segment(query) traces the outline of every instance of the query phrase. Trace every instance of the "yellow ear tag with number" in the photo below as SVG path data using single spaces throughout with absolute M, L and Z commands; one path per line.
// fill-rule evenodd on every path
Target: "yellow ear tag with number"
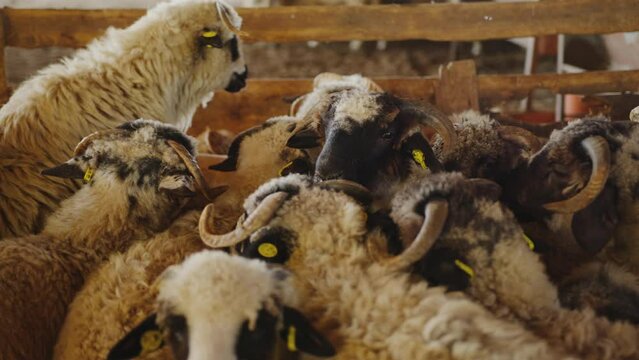
M 293 161 L 290 161 L 281 168 L 278 173 L 279 176 L 283 176 L 283 172 L 293 164 Z
M 201 36 L 205 38 L 212 38 L 216 36 L 217 36 L 218 32 L 216 31 L 204 31 Z
M 89 183 L 92 179 L 94 172 L 94 170 L 90 167 L 88 167 L 83 177 L 83 182 L 85 183 Z
M 266 242 L 259 245 L 257 250 L 260 255 L 266 258 L 272 258 L 278 255 L 278 251 L 277 247 L 274 244 Z
M 297 351 L 296 342 L 296 329 L 294 326 L 290 326 L 289 329 L 287 339 L 287 345 L 288 349 L 292 352 L 296 352 Z
M 535 247 L 535 245 L 533 241 L 525 234 L 523 234 L 524 238 L 526 241 L 530 249 L 534 251 Z
M 161 332 L 157 330 L 151 330 L 144 332 L 140 339 L 140 343 L 142 350 L 141 354 L 145 354 L 157 350 L 162 344 L 163 341 Z
M 425 162 L 425 158 L 424 154 L 421 150 L 417 149 L 413 149 L 411 152 L 414 161 L 422 167 L 422 169 L 428 169 L 428 168 Z
M 455 259 L 454 261 L 455 265 L 463 271 L 470 277 L 474 277 L 475 274 L 472 268 L 468 265 L 461 261 L 462 260 Z

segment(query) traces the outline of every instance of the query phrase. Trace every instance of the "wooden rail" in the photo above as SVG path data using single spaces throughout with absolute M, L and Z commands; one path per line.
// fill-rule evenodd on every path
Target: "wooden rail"
M 454 4 L 377 5 L 365 6 L 324 6 L 253 8 L 238 9 L 244 20 L 244 30 L 250 34 L 246 41 L 289 42 L 315 40 L 321 41 L 374 40 L 397 40 L 424 39 L 442 41 L 467 41 L 556 34 L 596 34 L 634 31 L 639 30 L 639 8 L 637 0 L 582 0 L 554 1 L 502 3 L 489 2 Z M 6 45 L 30 48 L 50 46 L 80 47 L 103 33 L 108 26 L 125 27 L 144 14 L 144 10 L 27 10 L 6 8 L 4 12 L 7 32 Z
M 259 123 L 272 116 L 287 114 L 289 107 L 289 100 L 312 89 L 312 79 L 293 80 L 289 79 L 257 79 L 248 81 L 248 86 L 239 93 L 233 94 L 218 91 L 210 104 L 196 113 L 191 133 L 196 134 L 200 132 L 207 126 L 214 128 L 223 128 L 237 132 Z M 528 95 L 531 90 L 542 88 L 548 89 L 556 93 L 566 93 L 589 94 L 604 92 L 639 91 L 639 69 L 630 71 L 592 72 L 576 74 L 540 74 L 527 76 L 523 75 L 480 75 L 475 78 L 480 99 L 483 103 L 496 104 L 504 100 L 522 98 Z M 436 77 L 401 77 L 397 78 L 380 78 L 374 80 L 386 90 L 403 97 L 433 101 L 441 80 Z M 449 109 L 456 111 L 461 109 Z

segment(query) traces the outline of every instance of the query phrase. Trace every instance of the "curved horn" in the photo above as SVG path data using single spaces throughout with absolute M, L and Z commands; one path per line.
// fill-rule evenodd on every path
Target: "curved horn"
M 222 22 L 230 31 L 239 36 L 244 37 L 248 36 L 247 33 L 242 31 L 232 23 L 232 21 L 229 16 L 228 5 L 219 0 L 216 0 L 216 8 L 219 16 Z
M 455 146 L 457 135 L 453 125 L 448 116 L 436 107 L 427 103 L 420 103 L 420 104 L 409 102 L 407 108 L 402 105 L 402 110 L 406 110 L 410 113 L 414 113 L 419 123 L 433 128 L 442 138 L 444 144 L 443 149 L 443 154 L 448 154 Z
M 296 116 L 296 115 L 300 108 L 303 102 L 309 95 L 310 94 L 305 94 L 296 98 L 292 103 L 290 107 L 289 114 L 291 116 Z
M 425 219 L 416 237 L 406 250 L 399 255 L 384 261 L 384 265 L 388 267 L 393 271 L 402 271 L 409 267 L 424 256 L 434 244 L 437 239 L 440 235 L 446 222 L 448 215 L 448 202 L 445 200 L 432 200 L 426 206 L 424 212 Z
M 207 200 L 211 201 L 212 199 L 209 192 L 208 185 L 196 161 L 188 151 L 183 145 L 175 141 L 171 140 L 167 140 L 167 144 L 173 149 L 184 163 L 187 168 L 189 172 L 194 178 L 196 184 Z
M 251 214 L 246 220 L 239 222 L 235 230 L 225 234 L 215 235 L 208 227 L 207 220 L 209 217 L 214 205 L 210 204 L 205 208 L 200 218 L 198 227 L 201 239 L 208 246 L 212 248 L 219 248 L 232 246 L 240 242 L 249 236 L 258 229 L 266 225 L 272 218 L 288 197 L 288 193 L 284 192 L 277 192 L 271 194 L 264 198 L 260 204 Z
M 326 189 L 330 189 L 343 192 L 357 200 L 361 203 L 365 204 L 369 204 L 372 200 L 372 195 L 369 189 L 358 183 L 352 181 L 341 179 L 335 179 L 331 180 L 327 180 L 323 181 L 318 184 L 320 188 Z
M 582 140 L 581 144 L 592 161 L 592 171 L 588 182 L 582 190 L 571 198 L 565 200 L 544 204 L 543 207 L 548 210 L 560 213 L 573 213 L 583 209 L 591 203 L 598 195 L 604 187 L 608 178 L 610 170 L 610 151 L 608 143 L 605 138 L 598 136 L 592 136 Z
M 101 138 L 116 134 L 127 134 L 128 131 L 121 129 L 110 129 L 108 130 L 96 131 L 86 136 L 80 141 L 74 150 L 74 156 L 79 156 L 83 154 L 91 144 L 94 141 Z
M 533 134 L 525 129 L 514 126 L 503 125 L 499 127 L 498 132 L 499 136 L 503 139 L 514 143 L 529 150 L 529 152 L 534 153 L 538 152 L 541 149 L 542 145 L 541 141 Z

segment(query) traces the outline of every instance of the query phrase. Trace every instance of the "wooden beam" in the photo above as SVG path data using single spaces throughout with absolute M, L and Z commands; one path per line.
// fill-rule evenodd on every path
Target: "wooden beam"
M 287 114 L 291 99 L 312 90 L 312 79 L 254 79 L 248 81 L 247 88 L 236 94 L 218 92 L 207 108 L 201 109 L 196 113 L 190 134 L 199 134 L 207 125 L 214 129 L 226 129 L 237 132 L 262 122 L 270 117 Z M 532 89 L 545 88 L 557 93 L 591 94 L 604 92 L 639 91 L 639 69 L 630 71 L 594 72 L 575 74 L 537 74 L 528 76 L 522 75 L 481 75 L 476 78 L 480 99 L 489 104 L 495 104 L 501 101 L 525 97 Z M 432 77 L 406 77 L 404 78 L 379 78 L 373 79 L 385 90 L 406 98 L 420 99 L 432 102 L 440 79 Z
M 436 105 L 444 112 L 450 114 L 459 112 L 470 109 L 479 110 L 479 100 L 475 62 L 472 60 L 465 60 L 461 61 L 456 61 L 440 67 L 440 78 L 435 95 Z
M 216 93 L 211 103 L 205 108 L 201 109 L 196 113 L 190 134 L 199 134 L 207 125 L 214 129 L 227 129 L 235 133 L 262 122 L 270 117 L 288 114 L 290 103 L 294 98 L 312 90 L 312 79 L 295 80 L 291 79 L 267 79 L 265 80 L 249 80 L 246 88 L 240 92 L 235 94 L 224 92 Z M 385 78 L 375 80 L 382 88 L 402 97 L 432 102 L 437 82 L 437 78 L 413 77 L 405 78 Z
M 7 81 L 6 73 L 5 58 L 5 18 L 4 13 L 2 9 L 0 9 L 0 104 L 4 104 L 8 99 L 10 95 L 10 90 Z
M 570 74 L 536 74 L 528 76 L 522 75 L 484 75 L 478 77 L 479 92 L 481 100 L 494 101 L 509 99 L 520 99 L 526 97 L 531 90 L 538 89 L 547 89 L 559 94 L 573 93 L 578 94 L 591 94 L 607 92 L 639 92 L 639 70 L 630 70 L 628 71 L 598 71 Z
M 485 2 L 456 4 L 377 5 L 361 6 L 321 6 L 254 8 L 238 9 L 245 23 L 244 30 L 249 33 L 248 41 L 293 42 L 312 40 L 324 41 L 371 40 L 399 40 L 422 39 L 442 41 L 468 41 L 557 34 L 596 34 L 635 31 L 639 30 L 639 7 L 636 0 L 573 0 L 569 1 L 557 1 L 506 3 Z M 8 28 L 7 45 L 30 48 L 49 46 L 80 47 L 103 33 L 108 26 L 125 27 L 144 14 L 144 10 L 40 10 L 6 9 Z

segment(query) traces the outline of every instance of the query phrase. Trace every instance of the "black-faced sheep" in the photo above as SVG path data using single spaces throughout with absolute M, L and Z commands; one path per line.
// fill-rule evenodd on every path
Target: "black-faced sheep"
M 442 229 L 448 208 L 434 200 L 424 211 L 427 218 L 411 246 L 400 255 L 378 262 L 368 249 L 386 246 L 390 236 L 377 226 L 369 223 L 366 210 L 354 199 L 342 193 L 312 185 L 309 177 L 290 175 L 265 184 L 245 201 L 246 214 L 232 233 L 214 236 L 205 221 L 215 207 L 207 207 L 202 216 L 200 231 L 204 240 L 222 247 L 248 240 L 241 252 L 248 256 L 257 256 L 267 261 L 284 263 L 295 274 L 295 284 L 300 294 L 301 309 L 319 329 L 323 330 L 336 346 L 338 359 L 394 359 L 447 358 L 453 359 L 560 358 L 560 354 L 517 324 L 497 319 L 480 306 L 457 294 L 446 294 L 442 288 L 431 288 L 417 277 L 404 270 L 421 257 L 426 246 L 437 237 Z M 357 186 L 339 182 L 349 192 L 360 193 Z
M 241 20 L 231 7 L 212 0 L 177 0 L 158 5 L 128 28 L 108 30 L 106 35 L 96 40 L 61 63 L 50 66 L 20 86 L 0 112 L 0 238 L 36 233 L 41 230 L 47 216 L 57 208 L 60 202 L 78 189 L 78 183 L 61 179 L 52 181 L 41 176 L 40 171 L 65 160 L 70 156 L 76 143 L 85 135 L 94 131 L 112 128 L 124 122 L 142 118 L 149 118 L 176 125 L 182 130 L 188 128 L 197 106 L 210 99 L 214 90 L 237 91 L 243 87 L 246 71 L 237 34 Z
M 43 171 L 46 175 L 82 179 L 87 183 L 76 194 L 62 202 L 60 209 L 50 216 L 41 234 L 0 241 L 0 321 L 0 353 L 12 359 L 51 359 L 54 343 L 70 302 L 89 274 L 112 253 L 125 250 L 136 240 L 145 239 L 167 228 L 185 206 L 189 198 L 196 194 L 197 183 L 204 187 L 202 176 L 192 162 L 194 143 L 174 127 L 157 122 L 140 120 L 122 125 L 116 129 L 90 135 L 77 146 L 74 157 L 59 166 Z
M 595 119 L 586 119 L 573 122 L 560 131 L 555 131 L 541 150 L 531 158 L 525 173 L 525 177 L 519 197 L 520 203 L 548 210 L 545 219 L 548 226 L 557 235 L 554 240 L 567 252 L 583 256 L 595 254 L 603 248 L 603 258 L 614 260 L 637 273 L 639 260 L 639 226 L 639 204 L 637 196 L 639 169 L 639 126 L 634 122 L 611 122 Z
M 90 276 L 71 304 L 56 346 L 55 359 L 75 359 L 81 357 L 87 359 L 104 359 L 112 345 L 142 319 L 152 312 L 153 301 L 158 291 L 152 285 L 165 267 L 181 262 L 187 255 L 202 250 L 205 246 L 198 234 L 199 211 L 185 215 L 175 221 L 167 231 L 148 240 L 133 245 L 124 253 L 113 256 Z M 227 182 L 229 186 L 227 191 L 215 199 L 213 203 L 217 213 L 212 222 L 219 232 L 231 231 L 242 213 L 242 203 L 244 198 L 264 182 L 283 173 L 301 171 L 306 172 L 307 158 L 304 151 L 287 148 L 286 141 L 290 133 L 289 129 L 296 124 L 295 119 L 282 117 L 272 119 L 239 135 L 233 143 L 227 161 L 213 168 L 224 168 L 223 177 L 215 177 L 215 183 Z
M 531 156 L 541 148 L 542 143 L 536 136 L 524 129 L 513 126 L 505 126 L 487 116 L 474 111 L 467 111 L 459 114 L 455 114 L 450 117 L 457 135 L 454 147 L 447 153 L 442 152 L 444 143 L 441 137 L 436 136 L 433 146 L 434 152 L 446 171 L 457 171 L 469 178 L 482 178 L 494 181 L 503 188 L 502 200 L 519 215 L 516 197 L 519 191 L 519 174 L 526 165 Z
M 561 308 L 556 286 L 551 283 L 539 258 L 530 248 L 530 244 L 511 212 L 498 201 L 500 189 L 494 182 L 481 179 L 466 179 L 458 173 L 444 173 L 432 175 L 420 181 L 406 184 L 406 188 L 394 198 L 391 216 L 397 223 L 405 246 L 412 246 L 410 241 L 428 219 L 423 217 L 424 209 L 434 202 L 445 202 L 449 209 L 442 232 L 432 244 L 432 251 L 439 251 L 440 257 L 424 257 L 422 261 L 439 262 L 441 266 L 425 263 L 420 269 L 424 277 L 432 282 L 446 285 L 455 278 L 452 269 L 457 268 L 466 273 L 467 281 L 456 288 L 465 288 L 465 292 L 500 317 L 519 320 L 539 336 L 577 356 L 590 359 L 623 359 L 636 358 L 639 354 L 639 332 L 631 324 L 610 322 L 606 319 L 597 317 L 591 309 L 577 311 Z
M 229 255 L 216 251 L 204 251 L 191 256 L 181 264 L 172 266 L 164 272 L 158 282 L 157 311 L 144 321 L 113 347 L 107 359 L 127 359 L 156 350 L 164 344 L 169 344 L 175 359 L 213 359 L 230 360 L 237 359 L 258 360 L 272 357 L 279 337 L 285 343 L 288 351 L 299 351 L 322 357 L 334 355 L 333 347 L 310 324 L 296 308 L 298 301 L 290 274 L 282 269 L 268 267 L 265 262 Z M 151 336 L 156 341 L 147 341 Z
M 314 147 L 323 139 L 322 149 L 317 159 L 315 170 L 315 180 L 343 179 L 355 181 L 371 189 L 376 201 L 383 207 L 393 192 L 393 187 L 416 171 L 423 170 L 439 171 L 440 166 L 421 130 L 424 125 L 433 126 L 445 139 L 447 149 L 453 146 L 455 134 L 448 119 L 435 108 L 426 104 L 419 104 L 400 99 L 387 93 L 378 93 L 355 88 L 331 94 L 326 110 L 322 112 L 319 130 L 302 128 L 294 133 L 289 141 L 289 146 L 303 149 L 306 145 Z

